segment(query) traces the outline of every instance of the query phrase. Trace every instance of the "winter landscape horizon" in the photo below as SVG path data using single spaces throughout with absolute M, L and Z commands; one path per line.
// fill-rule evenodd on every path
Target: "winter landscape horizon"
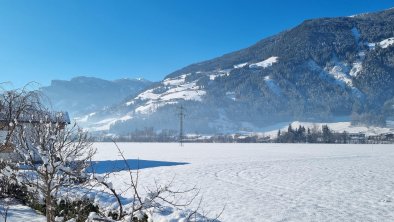
M 37 222 L 134 222 L 319 221 L 394 221 L 394 60 L 394 5 L 390 0 L 374 1 L 289 1 L 223 1 L 115 1 L 11 1 L 0 1 L 0 192 L 0 222 L 32 221 Z

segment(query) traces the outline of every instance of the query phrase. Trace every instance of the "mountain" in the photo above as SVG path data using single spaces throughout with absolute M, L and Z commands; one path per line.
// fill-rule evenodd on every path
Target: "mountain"
M 384 125 L 388 114 L 393 107 L 394 95 L 394 8 L 380 12 L 359 15 L 348 17 L 309 19 L 294 28 L 262 40 L 247 48 L 210 60 L 190 65 L 166 76 L 164 80 L 151 86 L 137 95 L 129 97 L 122 103 L 88 118 L 91 130 L 102 130 L 107 133 L 123 134 L 138 128 L 153 127 L 158 130 L 163 129 L 179 129 L 178 106 L 183 105 L 186 109 L 185 128 L 187 132 L 214 133 L 245 131 L 257 131 L 263 127 L 277 122 L 298 120 L 303 121 L 334 121 L 339 118 L 351 118 L 354 124 L 363 124 Z
M 144 89 L 153 83 L 144 79 L 122 79 L 111 81 L 101 79 L 92 77 L 82 77 L 75 77 L 69 81 L 61 80 L 53 80 L 50 86 L 44 87 L 40 89 L 44 96 L 48 98 L 50 105 L 55 110 L 64 110 L 69 112 L 72 118 L 95 112 L 118 103 L 130 95 L 135 94 Z

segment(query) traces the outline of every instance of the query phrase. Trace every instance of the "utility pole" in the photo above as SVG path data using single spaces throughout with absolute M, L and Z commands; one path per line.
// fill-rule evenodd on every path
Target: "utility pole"
M 181 105 L 179 109 L 180 109 L 179 114 L 178 114 L 180 118 L 180 125 L 179 136 L 179 140 L 180 146 L 183 146 L 183 139 L 184 135 L 183 128 L 183 121 L 185 116 L 184 111 L 184 107 Z

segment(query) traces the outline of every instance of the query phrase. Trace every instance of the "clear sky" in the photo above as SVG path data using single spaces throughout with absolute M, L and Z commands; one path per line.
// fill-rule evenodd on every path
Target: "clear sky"
M 93 76 L 111 80 L 121 78 L 143 77 L 147 79 L 158 81 L 168 74 L 189 64 L 216 57 L 229 52 L 250 46 L 263 38 L 293 27 L 306 19 L 321 17 L 345 16 L 360 13 L 386 9 L 394 6 L 394 0 L 262 0 L 258 1 L 248 0 L 120 0 L 0 0 L 0 82 L 11 81 L 15 87 L 19 87 L 30 81 L 36 81 L 43 85 L 48 85 L 52 79 L 69 79 L 79 75 Z

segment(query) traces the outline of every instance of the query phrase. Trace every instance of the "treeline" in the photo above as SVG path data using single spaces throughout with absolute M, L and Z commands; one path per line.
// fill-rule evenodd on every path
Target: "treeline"
M 344 144 L 351 143 L 349 144 L 372 143 L 394 143 L 394 134 L 383 134 L 372 136 L 368 136 L 363 133 L 350 133 L 345 131 L 341 132 L 336 132 L 332 130 L 326 125 L 324 125 L 320 128 L 316 126 L 310 128 L 306 128 L 301 125 L 297 128 L 294 128 L 289 124 L 287 132 L 278 131 L 276 139 L 272 140 L 272 142 L 283 143 L 337 143 Z
M 112 142 L 114 139 L 118 142 L 180 142 L 179 132 L 175 130 L 167 129 L 157 131 L 152 127 L 147 127 L 141 130 L 137 129 L 125 135 L 118 136 L 108 135 L 99 135 L 91 136 L 92 141 L 99 142 Z M 221 134 L 205 136 L 197 134 L 190 134 L 186 135 L 182 138 L 182 142 L 187 143 L 257 143 L 270 142 L 270 137 L 260 137 L 256 135 L 229 134 Z
M 178 131 L 174 130 L 166 129 L 156 132 L 153 127 L 147 127 L 141 130 L 137 129 L 125 135 L 120 136 L 116 136 L 116 141 L 121 142 L 177 142 L 179 139 Z M 93 141 L 108 142 L 109 142 L 113 141 L 114 137 L 110 135 L 105 135 L 107 136 L 94 136 L 92 137 Z
M 331 129 L 327 125 L 323 125 L 320 130 L 317 126 L 311 129 L 305 127 L 301 125 L 297 128 L 293 129 L 291 123 L 288 127 L 287 132 L 282 132 L 280 129 L 277 134 L 276 142 L 283 143 L 333 143 L 339 141 L 342 143 L 347 143 L 348 136 L 346 132 L 343 133 L 343 135 L 339 136 L 333 133 Z
M 300 126 L 294 128 L 291 124 L 288 127 L 287 131 L 279 130 L 276 137 L 265 136 L 253 134 L 221 134 L 211 135 L 187 134 L 182 138 L 182 142 L 187 143 L 338 143 L 342 144 L 379 143 L 394 143 L 394 134 L 383 134 L 371 136 L 368 136 L 363 133 L 336 132 L 329 128 L 327 124 L 320 127 L 316 125 L 311 128 L 300 125 Z M 112 142 L 114 139 L 119 142 L 180 142 L 179 133 L 175 130 L 168 129 L 157 131 L 152 127 L 148 127 L 141 130 L 135 130 L 125 135 L 115 137 L 112 135 L 97 135 L 92 137 L 93 141 L 100 142 Z
M 183 140 L 186 142 L 198 143 L 200 142 L 203 143 L 266 143 L 270 142 L 270 137 L 268 136 L 263 136 L 263 137 L 255 135 L 251 135 L 231 134 L 219 134 L 221 135 L 205 136 L 197 136 L 199 135 L 193 136 L 189 136 Z

